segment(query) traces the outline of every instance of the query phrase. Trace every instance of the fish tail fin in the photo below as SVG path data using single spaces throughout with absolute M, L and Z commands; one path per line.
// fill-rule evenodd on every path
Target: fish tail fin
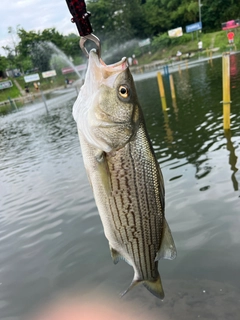
M 164 299 L 164 293 L 162 285 L 161 280 L 159 273 L 157 279 L 153 281 L 149 280 L 145 280 L 144 279 L 143 284 L 153 295 L 162 300 Z
M 134 287 L 140 283 L 142 283 L 153 295 L 162 300 L 164 299 L 164 293 L 162 285 L 161 280 L 159 273 L 158 272 L 158 276 L 156 280 L 133 280 L 129 287 L 122 293 L 121 292 L 121 297 L 122 297 L 127 293 Z

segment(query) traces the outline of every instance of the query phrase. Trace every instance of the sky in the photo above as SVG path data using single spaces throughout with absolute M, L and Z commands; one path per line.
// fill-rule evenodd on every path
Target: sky
M 0 1 L 0 55 L 5 55 L 5 51 L 1 47 L 8 45 L 12 47 L 13 40 L 11 36 L 8 32 L 8 28 L 11 27 L 15 31 L 18 25 L 26 31 L 42 31 L 46 29 L 55 27 L 57 31 L 64 35 L 71 33 L 79 34 L 75 25 L 71 20 L 72 17 L 67 6 L 66 0 L 13 0 L 9 2 L 5 0 L 6 1 Z M 13 36 L 14 40 L 16 41 L 18 37 Z

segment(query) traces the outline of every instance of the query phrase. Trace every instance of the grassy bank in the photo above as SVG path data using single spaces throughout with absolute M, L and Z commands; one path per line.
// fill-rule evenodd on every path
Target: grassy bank
M 231 46 L 228 44 L 227 33 L 226 31 L 220 31 L 212 33 L 203 33 L 185 34 L 181 37 L 177 38 L 169 38 L 167 34 L 162 35 L 154 38 L 151 44 L 148 48 L 144 48 L 142 52 L 136 51 L 136 55 L 138 59 L 139 64 L 146 64 L 157 60 L 161 60 L 168 59 L 171 57 L 175 57 L 178 50 L 185 54 L 190 52 L 195 54 L 198 50 L 198 42 L 200 38 L 203 43 L 203 50 L 218 48 L 218 52 L 220 53 L 228 51 L 234 49 L 240 50 L 240 30 L 236 29 L 235 31 L 235 37 L 234 46 Z
M 13 78 L 9 77 L 7 80 L 10 80 L 12 81 L 13 85 L 11 88 L 0 90 L 0 112 L 7 108 L 6 104 L 10 104 L 9 99 L 13 100 L 21 97 L 25 96 L 25 86 L 28 86 L 30 96 L 31 95 L 36 95 L 39 93 L 38 92 L 35 88 L 33 82 L 27 83 L 25 83 L 24 76 L 19 76 L 21 77 Z M 58 88 L 65 85 L 65 80 L 66 76 L 65 76 L 61 74 L 57 74 L 57 76 L 50 78 L 45 78 L 45 79 L 41 77 L 41 73 L 39 71 L 40 81 L 39 79 L 40 85 L 40 89 L 43 91 Z M 66 77 L 70 80 L 74 81 L 78 79 L 78 76 L 75 74 L 70 74 Z M 17 103 L 19 102 L 17 100 L 16 103 L 19 107 L 21 107 L 21 103 Z M 7 79 L 3 80 L 2 79 L 3 83 Z

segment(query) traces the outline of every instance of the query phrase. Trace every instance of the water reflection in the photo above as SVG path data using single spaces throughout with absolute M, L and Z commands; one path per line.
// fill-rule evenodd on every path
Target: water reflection
M 235 148 L 231 140 L 231 131 L 226 129 L 224 133 L 227 141 L 227 148 L 229 151 L 230 152 L 229 157 L 229 163 L 232 171 L 231 180 L 232 178 L 233 188 L 235 191 L 239 190 L 238 187 L 238 182 L 236 178 L 236 173 L 238 170 L 238 168 L 236 166 L 238 157 L 236 156 L 235 152 Z
M 173 141 L 173 133 L 169 125 L 169 119 L 168 114 L 166 110 L 163 110 L 164 120 L 164 126 L 166 133 L 166 139 L 168 143 L 168 146 L 170 149 Z
M 164 83 L 167 100 L 161 99 L 161 104 L 167 107 L 167 103 L 174 107 L 163 112 L 164 128 L 166 132 L 166 140 L 168 143 L 168 148 L 171 148 L 172 157 L 177 158 L 186 158 L 188 162 L 194 164 L 196 168 L 195 178 L 201 179 L 207 176 L 211 171 L 213 167 L 209 150 L 224 148 L 222 125 L 220 121 L 221 117 L 221 109 L 219 106 L 219 98 L 221 95 L 221 74 L 216 72 L 221 66 L 221 58 L 214 69 L 209 69 L 208 64 L 202 64 L 194 69 L 187 69 L 182 72 L 173 74 L 177 96 L 176 100 L 171 99 L 172 104 L 169 102 L 171 94 L 168 78 L 164 76 Z M 210 83 L 219 81 L 217 86 L 213 88 Z M 163 141 L 157 140 L 154 142 L 163 146 Z M 180 106 L 181 111 L 178 113 L 176 103 Z M 144 97 L 144 104 L 150 106 Z M 200 189 L 207 190 L 209 186 Z M 156 116 L 152 112 L 151 117 Z M 152 78 L 152 83 L 156 80 Z M 144 81 L 143 86 L 146 86 Z M 159 114 L 159 118 L 162 116 Z M 160 132 L 157 136 L 160 136 Z

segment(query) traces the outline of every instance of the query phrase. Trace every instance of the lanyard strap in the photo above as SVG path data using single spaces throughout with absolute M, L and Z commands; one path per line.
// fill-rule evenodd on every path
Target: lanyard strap
M 73 17 L 71 20 L 72 22 L 76 23 L 77 28 L 79 32 L 80 36 L 86 36 L 92 33 L 92 28 L 90 23 L 89 18 L 91 14 L 86 9 L 86 5 L 84 0 L 66 0 L 69 10 Z

